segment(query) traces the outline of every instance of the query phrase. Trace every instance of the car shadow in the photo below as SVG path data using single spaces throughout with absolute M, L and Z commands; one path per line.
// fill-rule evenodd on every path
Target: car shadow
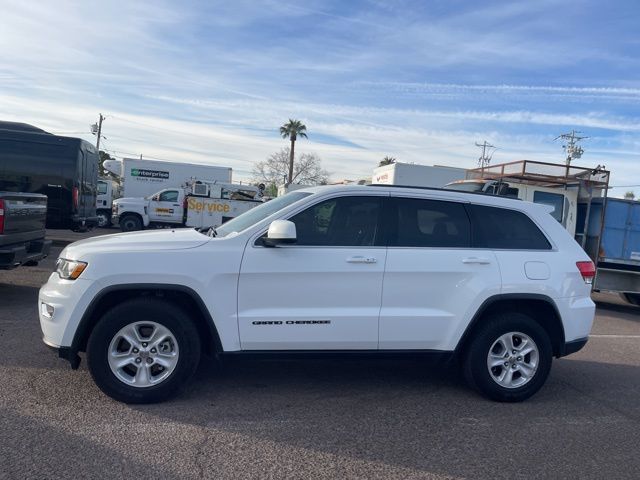
M 544 446 L 561 442 L 578 443 L 589 451 L 599 451 L 603 458 L 618 451 L 618 443 L 631 437 L 639 438 L 635 424 L 639 420 L 640 368 L 636 366 L 564 359 L 556 362 L 546 386 L 530 400 L 516 405 L 487 401 L 466 387 L 454 365 L 436 366 L 412 359 L 371 361 L 333 360 L 226 362 L 221 366 L 203 365 L 183 395 L 165 404 L 130 407 L 166 420 L 196 425 L 214 431 L 224 431 L 259 446 L 263 441 L 322 455 L 348 456 L 367 462 L 377 462 L 420 471 L 447 475 L 477 478 L 479 465 L 462 461 L 473 449 L 475 458 L 482 458 L 482 476 L 505 476 L 505 472 L 528 471 L 533 477 L 544 475 L 544 464 L 539 464 L 542 453 L 556 466 L 558 478 L 573 475 L 563 450 L 548 452 Z M 529 438 L 526 442 L 510 442 L 508 455 L 504 451 L 504 439 L 512 435 L 514 426 Z M 513 459 L 518 459 L 520 470 L 514 470 Z M 601 428 L 610 424 L 618 430 L 605 429 Z M 538 456 L 530 454 L 538 448 Z
M 93 441 L 85 435 L 71 433 L 67 430 L 47 424 L 40 419 L 13 409 L 0 407 L 0 415 L 2 419 L 2 427 L 0 431 L 0 464 L 2 468 L 1 478 L 98 478 L 109 472 L 109 476 L 117 478 L 151 478 L 176 479 L 184 477 L 172 471 L 165 465 L 154 464 L 154 459 L 150 457 L 144 460 L 132 449 L 128 452 L 116 445 L 110 448 Z

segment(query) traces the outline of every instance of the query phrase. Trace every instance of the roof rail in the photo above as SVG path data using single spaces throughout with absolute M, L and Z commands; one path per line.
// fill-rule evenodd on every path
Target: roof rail
M 442 191 L 472 195 L 493 196 L 491 197 L 499 196 L 502 198 L 513 198 L 507 196 L 497 195 L 485 192 L 476 192 L 450 189 L 439 187 L 433 187 L 415 186 L 407 185 L 373 184 L 369 184 L 368 187 L 381 187 L 402 188 L 415 189 L 431 191 Z

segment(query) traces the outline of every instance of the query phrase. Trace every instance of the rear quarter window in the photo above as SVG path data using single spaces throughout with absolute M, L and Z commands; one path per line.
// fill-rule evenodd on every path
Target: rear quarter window
M 517 211 L 503 208 L 475 205 L 469 205 L 468 207 L 472 223 L 472 243 L 475 248 L 509 249 L 528 250 L 551 250 L 551 245 L 545 236 L 533 221 L 524 213 Z

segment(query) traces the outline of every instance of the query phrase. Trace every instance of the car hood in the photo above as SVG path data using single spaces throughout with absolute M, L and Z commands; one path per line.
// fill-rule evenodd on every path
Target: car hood
M 79 261 L 88 254 L 108 252 L 179 250 L 194 248 L 204 244 L 212 239 L 192 229 L 185 228 L 150 231 L 121 233 L 94 237 L 73 243 L 63 250 L 61 257 Z
M 117 199 L 116 199 L 112 202 L 116 204 L 131 203 L 145 203 L 149 200 L 143 197 L 122 197 Z

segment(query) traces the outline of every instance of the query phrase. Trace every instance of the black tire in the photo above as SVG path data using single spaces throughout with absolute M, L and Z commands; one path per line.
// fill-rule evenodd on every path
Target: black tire
M 120 218 L 119 224 L 122 231 L 124 232 L 128 232 L 142 230 L 143 226 L 142 221 L 138 215 L 132 214 L 126 214 Z
M 111 212 L 108 210 L 99 210 L 96 212 L 97 218 L 97 226 L 101 228 L 107 228 L 111 226 Z
M 553 358 L 551 341 L 545 329 L 529 316 L 514 312 L 509 312 L 494 315 L 484 321 L 480 327 L 473 332 L 473 337 L 467 346 L 464 358 L 463 369 L 465 377 L 470 386 L 489 399 L 502 402 L 519 402 L 527 399 L 536 393 L 544 384 L 549 374 Z M 487 361 L 490 350 L 499 337 L 510 332 L 519 332 L 529 336 L 537 346 L 538 354 L 538 363 L 535 372 L 528 382 L 519 387 L 509 388 L 501 385 L 494 380 L 487 365 Z
M 89 370 L 95 382 L 104 393 L 116 400 L 127 403 L 154 403 L 162 401 L 176 394 L 191 377 L 199 364 L 201 348 L 198 332 L 190 317 L 182 309 L 171 303 L 163 300 L 141 298 L 128 301 L 112 308 L 101 318 L 91 333 L 87 347 L 87 361 Z M 178 359 L 174 369 L 167 377 L 158 384 L 145 387 L 134 387 L 119 379 L 111 369 L 108 359 L 110 343 L 119 331 L 128 325 L 146 321 L 152 321 L 170 330 L 175 339 L 179 349 Z

